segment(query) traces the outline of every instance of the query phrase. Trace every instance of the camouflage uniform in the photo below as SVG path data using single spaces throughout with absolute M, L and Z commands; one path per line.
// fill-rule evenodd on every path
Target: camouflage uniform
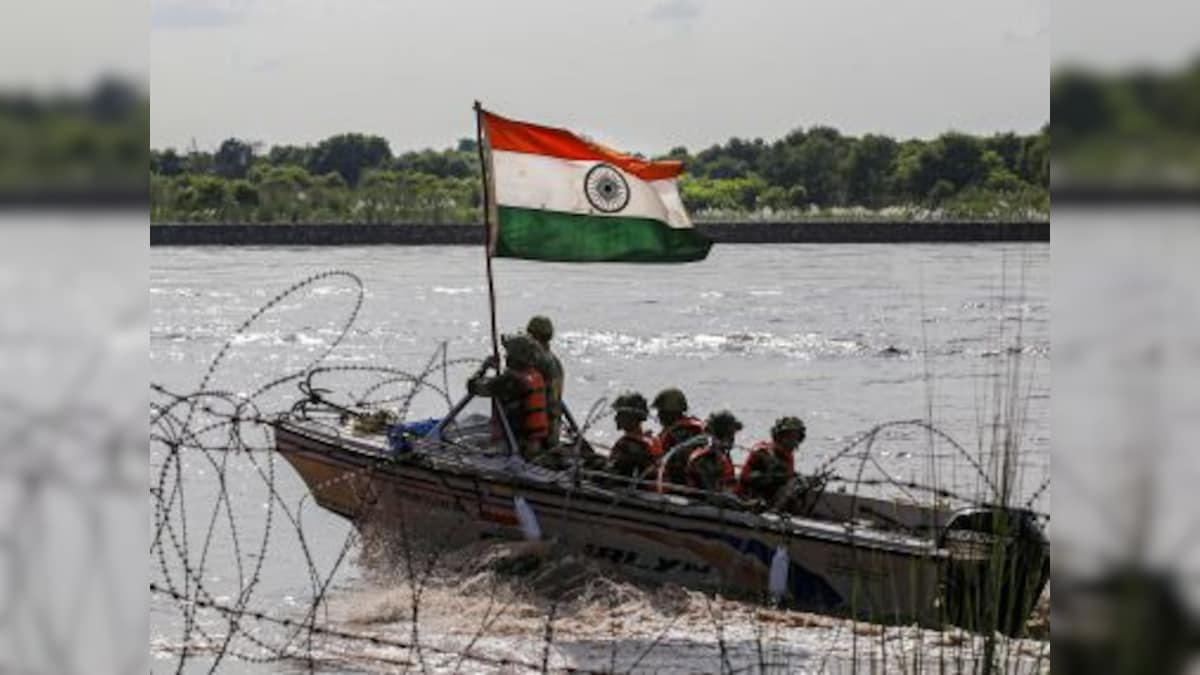
M 658 410 L 658 416 L 663 428 L 659 435 L 659 443 L 663 453 L 670 453 L 671 449 L 703 433 L 703 423 L 696 418 L 686 414 L 688 403 L 683 393 L 678 388 L 666 388 L 658 394 L 651 405 Z M 686 484 L 686 469 L 689 457 L 689 450 L 681 450 L 669 455 L 664 471 L 664 481 L 681 485 Z
M 527 400 L 532 393 L 522 372 L 532 369 L 538 346 L 526 336 L 519 335 L 504 337 L 506 356 L 505 370 L 492 377 L 478 376 L 468 381 L 467 388 L 473 395 L 494 398 L 508 422 L 523 457 L 528 460 L 533 460 L 542 452 L 545 430 L 526 428 L 532 411 L 527 408 Z
M 644 397 L 636 393 L 629 393 L 618 397 L 613 403 L 617 427 L 625 433 L 612 447 L 609 457 L 608 468 L 609 472 L 626 477 L 641 477 L 655 464 L 661 452 L 656 438 L 641 429 L 641 424 L 648 416 L 648 408 Z
M 778 492 L 791 477 L 784 459 L 778 456 L 776 447 L 769 443 L 760 443 L 753 448 L 742 467 L 738 483 L 738 494 L 748 499 L 759 499 L 769 503 L 773 502 Z
M 538 315 L 529 320 L 526 330 L 527 334 L 537 342 L 541 350 L 534 365 L 542 374 L 547 386 L 547 411 L 549 416 L 550 426 L 547 442 L 548 447 L 553 447 L 559 444 L 561 437 L 561 423 L 563 412 L 562 399 L 565 380 L 565 373 L 562 363 L 550 348 L 550 341 L 553 336 L 553 326 L 549 318 Z
M 708 491 L 717 492 L 733 489 L 735 483 L 732 477 L 732 464 L 727 452 L 713 446 L 708 446 L 694 450 L 686 466 L 686 480 L 689 487 Z
M 736 432 L 741 429 L 742 425 L 733 414 L 727 411 L 719 411 L 709 416 L 705 428 L 712 440 L 708 446 L 694 450 L 691 454 L 686 466 L 687 483 L 690 487 L 715 492 L 730 490 L 735 487 L 735 472 L 728 452 L 732 449 Z
M 794 464 L 794 451 L 805 438 L 806 430 L 804 423 L 798 417 L 783 417 L 776 421 L 771 430 L 772 442 L 760 442 L 753 447 L 742 468 L 738 488 L 739 494 L 745 498 L 762 500 L 768 504 L 774 504 L 782 496 L 780 492 L 795 475 Z

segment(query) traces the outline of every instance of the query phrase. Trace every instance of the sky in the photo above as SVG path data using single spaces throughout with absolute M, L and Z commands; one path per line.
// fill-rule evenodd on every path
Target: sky
M 151 146 L 212 148 L 231 135 L 267 145 L 315 142 L 334 133 L 353 131 L 383 135 L 396 151 L 444 146 L 474 134 L 473 99 L 505 116 L 574 129 L 622 149 L 656 154 L 679 144 L 694 150 L 734 137 L 778 138 L 794 128 L 825 124 L 850 134 L 883 133 L 898 137 L 931 137 L 949 130 L 983 133 L 1038 130 L 1047 120 L 1050 60 L 1174 62 L 1191 49 L 1197 2 L 1178 2 L 1179 22 L 1127 3 L 1057 0 L 1055 45 L 1052 53 L 1050 0 L 614 0 L 599 2 L 535 0 L 410 2 L 403 0 L 150 0 L 150 78 L 152 98 Z M 1146 39 L 1153 21 L 1162 39 Z
M 607 0 L 602 3 L 559 0 L 151 0 L 147 3 L 85 0 L 40 0 L 8 13 L 0 24 L 0 90 L 82 88 L 101 74 L 116 73 L 150 84 L 152 100 L 152 147 L 214 147 L 230 135 L 269 144 L 314 142 L 336 132 L 359 131 L 384 135 L 397 150 L 444 146 L 474 134 L 470 106 L 475 97 L 503 115 L 577 129 L 620 148 L 654 153 L 682 143 L 695 150 L 733 136 L 775 138 L 796 127 L 827 123 L 846 132 L 928 137 L 950 129 L 984 133 L 1003 130 L 1032 131 L 1046 122 L 1049 63 L 1085 63 L 1116 69 L 1131 65 L 1176 66 L 1199 55 L 1200 2 L 1193 0 L 1053 0 L 1053 42 L 1050 0 Z
M 143 2 L 92 0 L 37 0 L 25 3 L 9 2 L 5 4 L 0 22 L 0 91 L 16 89 L 44 92 L 87 89 L 102 75 L 118 75 L 142 85 L 146 84 L 150 60 L 147 42 L 148 8 Z
M 231 135 L 265 144 L 312 143 L 335 133 L 353 131 L 383 135 L 395 151 L 445 146 L 474 135 L 473 100 L 505 116 L 578 130 L 621 149 L 655 154 L 680 144 L 696 150 L 734 136 L 776 138 L 797 127 L 827 124 L 849 133 L 879 132 L 901 137 L 930 137 L 951 129 L 971 132 L 1034 131 L 1048 120 L 1049 0 L 737 0 L 672 0 L 581 2 L 538 0 L 408 2 L 401 0 L 151 0 L 152 147 L 212 148 Z
M 1200 57 L 1200 3 L 1195 0 L 1140 0 L 1136 3 L 1125 0 L 1054 0 L 1052 62 L 1056 65 L 1069 64 L 1083 64 L 1095 69 L 1114 71 L 1135 67 L 1166 69 L 1178 68 Z

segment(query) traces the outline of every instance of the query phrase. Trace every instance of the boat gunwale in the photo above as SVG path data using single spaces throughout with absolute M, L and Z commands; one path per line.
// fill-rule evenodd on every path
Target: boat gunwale
M 652 513 L 724 527 L 731 527 L 789 538 L 810 539 L 838 545 L 885 551 L 895 555 L 946 561 L 951 557 L 948 550 L 935 544 L 932 538 L 925 538 L 877 528 L 840 525 L 833 521 L 795 516 L 782 517 L 775 514 L 758 514 L 700 503 L 678 503 L 673 500 L 679 496 L 640 491 L 618 491 L 594 485 L 565 486 L 557 480 L 539 481 L 517 474 L 501 472 L 430 454 L 417 455 L 422 462 L 405 461 L 384 452 L 382 447 L 375 443 L 332 431 L 322 431 L 319 427 L 330 426 L 318 421 L 280 418 L 272 425 L 321 446 L 326 450 L 300 449 L 301 452 L 328 457 L 358 466 L 365 460 L 383 467 L 410 468 L 436 474 L 441 473 L 467 480 L 484 480 L 513 489 L 539 492 L 554 498 L 581 498 L 598 506 L 620 506 L 641 514 Z M 607 513 L 594 515 L 631 520 L 631 517 Z M 544 469 L 548 477 L 561 473 Z

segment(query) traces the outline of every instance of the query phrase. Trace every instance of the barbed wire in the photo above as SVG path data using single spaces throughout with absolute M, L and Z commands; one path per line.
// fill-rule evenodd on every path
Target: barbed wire
M 480 358 L 450 358 L 448 345 L 442 342 L 418 371 L 368 364 L 330 365 L 325 362 L 351 331 L 363 305 L 364 284 L 354 273 L 334 270 L 308 276 L 270 298 L 238 325 L 209 362 L 192 392 L 152 382 L 149 420 L 152 476 L 148 491 L 152 508 L 150 556 L 154 570 L 149 589 L 158 600 L 155 627 L 164 654 L 174 655 L 174 671 L 181 674 L 193 659 L 206 659 L 211 673 L 228 658 L 251 663 L 294 661 L 314 670 L 319 662 L 340 659 L 321 638 L 404 650 L 406 657 L 358 653 L 354 660 L 426 670 L 425 653 L 457 657 L 456 671 L 464 661 L 497 668 L 596 672 L 553 663 L 558 601 L 551 602 L 542 633 L 541 653 L 534 659 L 483 656 L 473 651 L 489 620 L 486 614 L 466 648 L 440 646 L 420 633 L 420 598 L 438 565 L 449 553 L 448 546 L 434 546 L 419 564 L 417 536 L 403 501 L 378 493 L 371 479 L 395 461 L 383 455 L 313 484 L 294 495 L 295 483 L 280 479 L 273 433 L 280 418 L 312 408 L 360 414 L 387 409 L 401 422 L 407 419 L 419 394 L 428 392 L 448 410 L 452 407 L 451 373 L 479 366 Z M 356 503 L 400 510 L 398 517 L 382 519 L 400 533 L 400 568 L 411 585 L 408 640 L 340 629 L 330 615 L 330 594 L 352 554 L 375 546 L 360 529 L 348 528 L 340 543 L 322 542 L 318 552 L 304 524 L 305 509 L 316 495 L 349 490 Z M 242 336 L 289 297 L 325 280 L 347 283 L 354 297 L 332 340 L 311 360 L 244 393 L 218 387 L 217 374 Z M 979 474 L 993 499 L 1000 492 L 979 461 L 947 434 L 922 419 L 886 422 L 852 438 L 816 469 L 830 481 L 854 488 L 889 487 L 970 504 L 982 500 L 938 486 L 894 479 L 874 458 L 874 448 L 886 430 L 904 426 L 915 427 L 944 441 Z M 279 582 L 267 577 L 269 558 L 288 555 L 287 568 L 301 578 L 307 597 L 290 610 L 272 606 Z M 578 454 L 587 434 L 608 409 L 603 397 L 592 404 L 580 423 L 575 450 Z M 439 445 L 441 461 L 453 463 L 478 450 L 446 438 Z M 299 385 L 304 396 L 291 408 L 266 397 L 287 384 Z M 855 473 L 837 475 L 831 468 L 857 451 L 862 451 Z M 367 380 L 356 395 L 348 385 L 338 388 L 317 386 L 338 377 Z M 631 668 L 636 668 L 665 635 L 669 627 L 638 655 Z M 328 422 L 327 430 L 339 438 L 351 434 L 343 424 Z M 1025 506 L 1033 505 L 1048 486 L 1048 477 Z M 879 478 L 863 475 L 869 462 L 883 475 Z M 344 514 L 360 525 L 369 513 Z M 454 532 L 435 533 L 448 541 Z M 382 393 L 395 386 L 395 395 Z

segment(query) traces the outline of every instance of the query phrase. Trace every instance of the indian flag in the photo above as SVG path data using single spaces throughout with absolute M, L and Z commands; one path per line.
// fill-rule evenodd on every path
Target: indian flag
M 649 161 L 626 155 L 563 130 L 510 120 L 482 110 L 483 145 L 490 191 L 489 215 L 491 255 L 551 261 L 597 262 L 606 261 L 649 262 L 684 262 L 704 259 L 713 243 L 694 228 L 680 198 L 676 180 L 684 168 L 678 161 Z

